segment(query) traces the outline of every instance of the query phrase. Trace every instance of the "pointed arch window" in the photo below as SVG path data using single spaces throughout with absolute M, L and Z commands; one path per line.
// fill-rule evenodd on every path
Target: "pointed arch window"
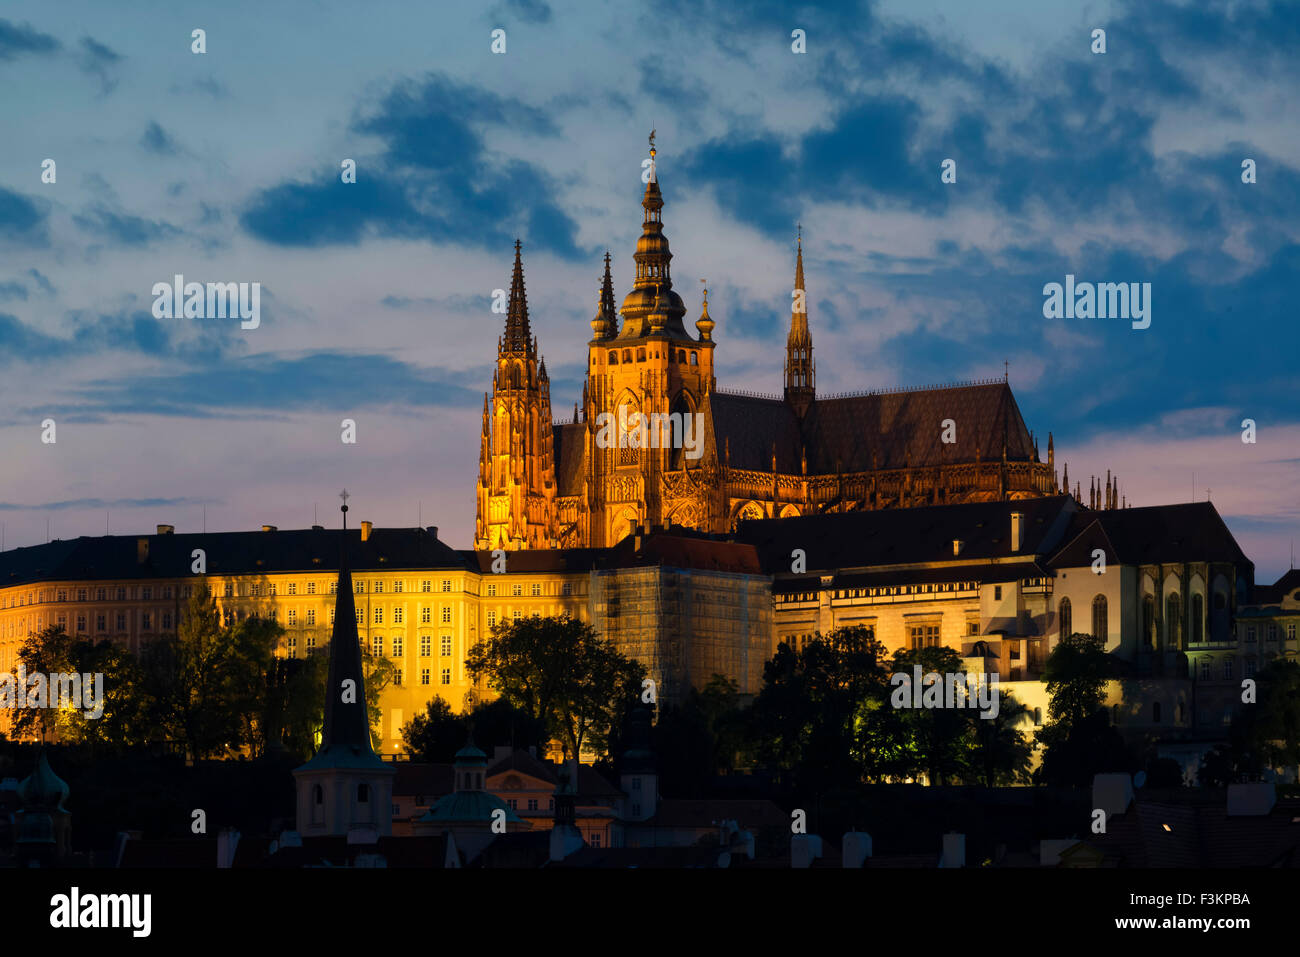
M 1204 641 L 1204 621 L 1205 617 L 1204 596 L 1200 594 L 1193 595 L 1192 606 L 1191 639 L 1192 643 L 1200 643 Z
M 1181 647 L 1181 600 L 1178 593 L 1173 593 L 1166 599 L 1166 649 L 1175 650 Z
M 1069 597 L 1062 598 L 1059 604 L 1058 621 L 1058 633 L 1060 638 L 1068 638 L 1072 632 L 1072 607 Z
M 1153 651 L 1157 645 L 1157 638 L 1155 620 L 1155 604 L 1153 595 L 1146 595 L 1143 601 L 1143 637 L 1145 646 Z
M 1099 594 L 1094 597 L 1092 605 L 1092 618 L 1093 636 L 1099 638 L 1103 643 L 1107 641 L 1109 632 L 1108 627 L 1108 617 L 1107 600 L 1104 595 Z

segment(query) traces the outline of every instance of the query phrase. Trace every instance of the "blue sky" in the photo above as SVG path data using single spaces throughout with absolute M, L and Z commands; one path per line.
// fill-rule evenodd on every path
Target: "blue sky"
M 1132 505 L 1212 498 L 1268 582 L 1285 569 L 1300 526 L 1300 379 L 1294 284 L 1300 264 L 1300 134 L 1294 113 L 1300 17 L 1284 3 L 811 3 L 644 2 L 594 5 L 533 0 L 476 5 L 285 3 L 58 5 L 10 0 L 0 33 L 0 515 L 7 547 L 84 533 L 130 533 L 161 523 L 216 529 L 306 525 L 347 484 L 359 515 L 383 525 L 438 524 L 453 546 L 471 541 L 480 408 L 503 318 L 490 313 L 491 290 L 508 286 L 514 236 L 522 237 L 531 315 L 550 374 L 557 417 L 577 400 L 604 250 L 611 250 L 618 297 L 630 289 L 647 133 L 655 127 L 675 283 L 693 317 L 707 276 L 721 387 L 779 391 L 797 221 L 804 226 L 809 313 L 822 392 L 998 377 L 1005 361 L 1026 421 L 1078 479 L 1115 470 Z M 262 282 L 262 323 L 153 319 L 151 287 L 180 273 L 193 280 Z M 1152 324 L 1043 318 L 1043 286 L 1070 273 L 1082 280 L 1152 283 Z M 357 445 L 339 442 L 342 418 L 358 421 Z M 342 159 L 357 161 L 357 184 L 339 182 Z M 40 443 L 42 419 L 57 420 L 57 443 Z M 490 31 L 506 29 L 507 53 L 492 54 Z M 207 31 L 207 53 L 191 54 L 192 29 Z M 940 183 L 940 163 L 956 159 L 957 183 Z M 1257 444 L 1240 442 L 1242 419 L 1257 422 Z M 793 29 L 807 31 L 807 54 L 790 52 Z M 1257 183 L 1241 183 L 1242 159 L 1256 160 Z M 40 182 L 43 159 L 57 161 L 57 183 Z M 1096 27 L 1106 29 L 1107 53 L 1089 52 Z

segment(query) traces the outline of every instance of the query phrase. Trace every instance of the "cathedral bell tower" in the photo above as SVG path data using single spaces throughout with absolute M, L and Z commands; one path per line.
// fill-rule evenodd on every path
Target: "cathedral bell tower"
M 490 397 L 485 393 L 477 497 L 475 548 L 480 550 L 556 548 L 556 488 L 549 383 L 544 361 L 538 359 L 537 344 L 530 330 L 519 241 L 515 242 L 514 267 L 504 335 L 499 339 L 497 364 Z
M 663 201 L 656 166 L 653 132 L 643 201 L 643 229 L 635 251 L 636 275 L 632 291 L 622 300 L 621 324 L 616 316 L 608 257 L 589 349 L 588 378 L 585 394 L 588 542 L 593 548 L 615 545 L 638 525 L 677 524 L 707 529 L 714 520 L 714 502 L 699 477 L 716 464 L 708 399 L 714 389 L 712 322 L 705 310 L 697 324 L 698 340 L 684 328 L 685 304 L 673 287 L 670 265 L 672 256 L 662 222 Z

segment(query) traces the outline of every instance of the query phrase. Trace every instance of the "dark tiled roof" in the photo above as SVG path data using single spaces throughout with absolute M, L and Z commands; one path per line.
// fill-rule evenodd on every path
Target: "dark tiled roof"
M 261 532 L 184 533 L 160 535 L 86 537 L 0 552 L 0 587 L 38 580 L 130 579 L 191 576 L 192 550 L 205 550 L 208 574 L 257 574 L 274 572 L 313 571 L 335 573 L 340 563 L 340 531 L 309 529 Z M 464 567 L 464 558 L 426 529 L 373 529 L 368 541 L 362 543 L 360 529 L 348 529 L 348 563 L 353 570 L 432 569 Z M 146 558 L 139 562 L 138 542 L 142 538 L 149 544 Z
M 1062 548 L 1049 559 L 1052 567 L 1082 567 L 1093 563 L 1093 549 L 1102 548 L 1109 562 L 1127 564 L 1193 561 L 1218 561 L 1251 565 L 1210 501 L 1149 507 L 1094 511 L 1083 510 L 1076 514 L 1061 543 Z
M 807 452 L 809 474 L 927 467 L 949 463 L 1000 460 L 1005 436 L 1009 461 L 1034 461 L 1033 443 L 1008 384 L 1001 383 L 933 388 L 815 400 L 801 422 L 785 401 L 718 392 L 709 397 L 719 458 L 724 456 L 729 442 L 731 468 L 770 472 L 775 443 L 778 471 L 797 474 L 801 469 L 801 445 Z M 946 445 L 941 441 L 943 420 L 952 419 L 956 427 L 956 442 Z
M 863 572 L 835 575 L 831 588 L 861 588 L 900 585 L 963 582 L 991 583 L 1020 581 L 1032 578 L 1054 577 L 1054 573 L 1033 562 L 1014 562 L 1016 563 L 967 565 L 882 572 Z M 773 591 L 778 594 L 820 590 L 820 580 L 815 577 L 778 580 Z
M 960 560 L 964 563 L 1020 556 L 1029 560 L 1058 546 L 1076 503 L 1068 495 L 1023 500 L 853 512 L 741 522 L 736 538 L 757 547 L 763 567 L 773 574 L 789 574 L 794 548 L 805 550 L 808 571 Z M 1014 511 L 1024 514 L 1022 549 L 1013 553 L 1010 547 L 1011 515 Z M 959 557 L 953 555 L 953 539 L 964 542 Z
M 530 549 L 509 551 L 507 555 L 507 570 L 511 573 L 542 572 L 571 572 L 588 571 L 595 566 L 602 550 L 583 548 L 566 549 Z M 491 551 L 479 551 L 465 550 L 460 553 L 469 567 L 484 574 L 491 573 L 494 559 Z
M 522 750 L 516 750 L 510 755 L 494 763 L 487 769 L 486 777 L 491 778 L 514 771 L 534 777 L 553 785 L 559 782 L 558 767 L 551 762 L 541 760 Z M 612 785 L 589 765 L 578 764 L 578 798 L 587 797 L 617 797 L 623 793 Z
M 1269 815 L 1229 817 L 1223 804 L 1209 806 L 1184 803 L 1138 801 L 1123 814 L 1108 818 L 1106 834 L 1092 836 L 1085 842 L 1122 867 L 1207 867 L 1224 868 L 1290 866 L 1300 865 L 1300 824 L 1291 822 L 1300 812 L 1300 801 L 1280 801 Z
M 393 796 L 425 796 L 430 804 L 435 799 L 451 792 L 454 787 L 454 766 L 450 764 L 415 762 L 395 762 L 392 766 L 396 768 L 393 786 Z
M 1287 596 L 1300 589 L 1300 569 L 1292 569 L 1287 572 L 1272 585 L 1256 585 L 1252 597 L 1252 603 L 1262 605 L 1273 605 L 1280 604 Z
M 772 468 L 773 443 L 776 449 L 778 471 L 789 474 L 801 472 L 801 461 L 799 421 L 792 408 L 784 401 L 716 392 L 709 397 L 718 460 L 725 464 L 729 445 L 730 467 L 734 469 L 769 472 Z
M 614 547 L 600 563 L 602 568 L 620 568 L 655 565 L 682 568 L 731 571 L 752 574 L 762 574 L 757 551 L 751 544 L 721 541 L 705 535 L 675 528 L 671 531 L 652 533 L 643 537 L 640 549 L 635 549 L 635 539 L 630 536 Z

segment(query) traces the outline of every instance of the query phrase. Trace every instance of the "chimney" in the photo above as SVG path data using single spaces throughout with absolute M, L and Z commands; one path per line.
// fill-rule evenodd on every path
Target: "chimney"
M 174 533 L 174 526 L 169 524 L 158 524 L 156 527 L 156 531 L 158 535 L 170 535 Z
M 954 556 L 959 556 L 965 544 L 963 540 L 957 539 L 952 540 L 952 551 Z
M 842 862 L 842 868 L 862 868 L 866 859 L 872 857 L 872 839 L 870 835 L 864 832 L 851 831 L 844 834 L 841 846 Z
M 369 540 L 373 526 L 372 522 L 368 521 L 361 521 L 361 541 L 365 542 Z
M 939 868 L 963 868 L 965 864 L 965 835 L 961 833 L 950 832 L 943 835 L 943 849 Z
M 791 868 L 796 869 L 806 869 L 811 867 L 813 860 L 823 857 L 822 839 L 819 835 L 799 834 L 792 836 L 790 849 L 791 859 Z
M 149 542 L 147 538 L 142 537 L 137 539 L 137 564 L 145 564 L 149 556 Z
M 435 526 L 428 526 L 426 530 L 430 536 L 436 539 L 438 536 L 438 526 L 434 525 Z
M 228 869 L 232 867 L 241 835 L 239 831 L 232 827 L 225 827 L 218 833 L 217 842 L 217 868 Z
M 265 524 L 261 526 L 262 532 L 275 532 L 278 530 L 277 527 L 278 526 Z
M 1024 514 L 1020 512 L 1012 512 L 1010 516 L 1011 520 L 1011 549 L 1014 553 L 1020 551 L 1023 545 Z

